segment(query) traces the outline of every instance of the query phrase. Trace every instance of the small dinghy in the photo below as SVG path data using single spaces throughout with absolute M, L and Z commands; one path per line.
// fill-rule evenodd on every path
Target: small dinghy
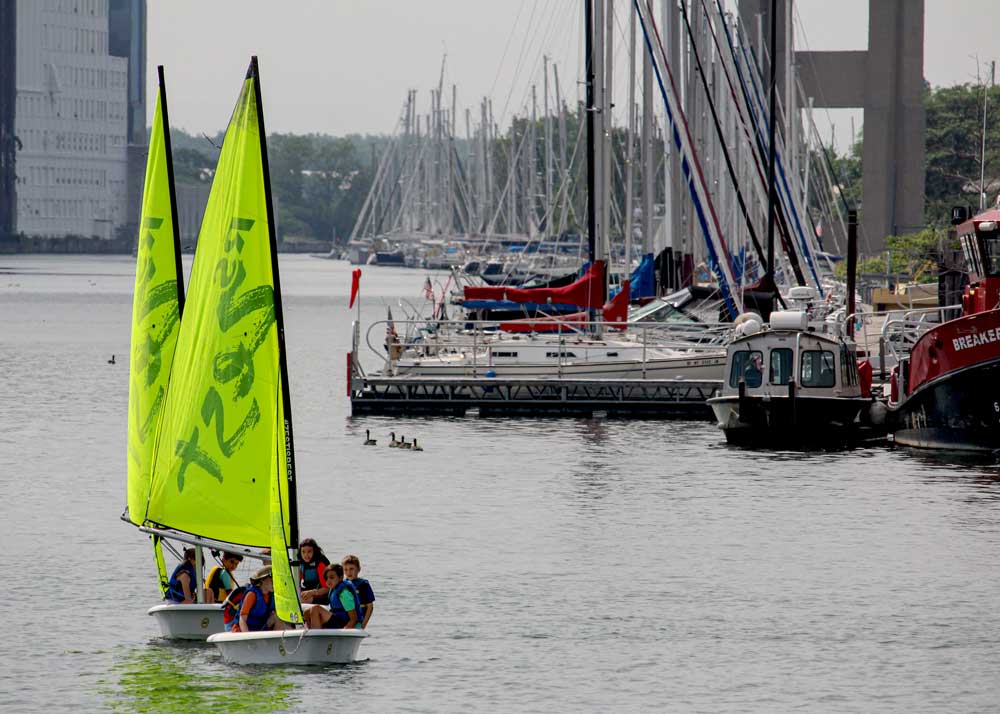
M 224 632 L 223 612 L 221 604 L 189 604 L 165 603 L 150 608 L 147 614 L 154 617 L 163 636 L 168 639 L 205 641 L 210 635 Z
M 218 648 L 227 662 L 243 665 L 248 664 L 281 664 L 306 665 L 346 664 L 356 660 L 361 643 L 369 634 L 363 630 L 321 629 L 297 629 L 293 630 L 240 633 L 221 633 L 211 635 L 207 640 Z

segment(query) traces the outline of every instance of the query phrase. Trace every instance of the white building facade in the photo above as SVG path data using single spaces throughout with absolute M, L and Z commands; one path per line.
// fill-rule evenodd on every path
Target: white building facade
M 108 0 L 17 0 L 16 86 L 15 133 L 20 142 L 16 156 L 17 232 L 30 236 L 80 236 L 110 239 L 126 220 L 127 178 L 127 59 L 108 55 Z

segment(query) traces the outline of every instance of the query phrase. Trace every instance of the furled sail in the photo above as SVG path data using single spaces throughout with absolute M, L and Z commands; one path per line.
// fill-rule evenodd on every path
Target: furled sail
M 197 245 L 185 313 L 178 337 L 177 358 L 164 404 L 160 437 L 156 441 L 152 485 L 143 520 L 148 524 L 234 544 L 262 547 L 271 545 L 271 481 L 279 480 L 279 498 L 294 499 L 290 411 L 287 407 L 287 371 L 284 364 L 273 214 L 270 202 L 260 97 L 254 60 L 227 129 Z M 281 526 L 290 544 L 296 538 L 293 503 L 281 509 Z
M 159 66 L 159 87 L 149 145 L 137 247 L 137 258 L 131 339 L 127 452 L 127 517 L 136 525 L 142 524 L 150 489 L 155 444 L 174 358 L 184 294 L 170 144 L 169 126 L 163 68 Z M 158 541 L 153 547 L 161 560 Z

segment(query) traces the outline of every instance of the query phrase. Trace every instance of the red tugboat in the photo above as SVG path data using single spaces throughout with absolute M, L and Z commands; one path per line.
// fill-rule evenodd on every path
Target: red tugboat
M 963 291 L 962 316 L 945 322 L 923 334 L 893 372 L 889 419 L 897 443 L 913 447 L 970 451 L 1000 451 L 1000 229 L 1000 210 L 989 210 L 959 224 L 958 233 L 969 268 L 970 285 Z

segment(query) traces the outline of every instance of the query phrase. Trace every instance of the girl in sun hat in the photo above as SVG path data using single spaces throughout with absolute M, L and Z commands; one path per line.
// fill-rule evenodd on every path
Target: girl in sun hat
M 249 632 L 275 629 L 278 622 L 275 611 L 274 594 L 271 565 L 265 565 L 257 570 L 250 578 L 250 583 L 245 592 L 242 599 L 239 623 L 239 632 Z

